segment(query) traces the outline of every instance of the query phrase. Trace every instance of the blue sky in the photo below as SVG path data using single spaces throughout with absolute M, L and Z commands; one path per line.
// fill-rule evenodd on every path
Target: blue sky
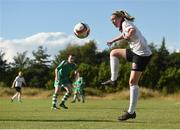
M 5 43 L 0 48 L 6 48 L 10 43 L 18 45 L 17 41 L 26 39 L 34 37 L 38 38 L 43 36 L 47 33 L 49 37 L 49 32 L 51 32 L 51 37 L 53 32 L 57 34 L 61 32 L 70 39 L 73 39 L 73 29 L 75 24 L 82 21 L 90 25 L 91 30 L 90 36 L 87 38 L 97 41 L 99 49 L 107 48 L 106 43 L 109 40 L 120 33 L 112 24 L 109 18 L 112 12 L 116 10 L 125 10 L 129 13 L 136 18 L 134 23 L 141 31 L 146 38 L 149 43 L 153 42 L 158 45 L 161 43 L 163 37 L 165 37 L 168 48 L 172 50 L 176 49 L 180 49 L 180 0 L 0 0 L 0 37 L 1 43 Z M 27 49 L 21 49 L 22 52 Z M 49 47 L 47 43 L 47 50 Z M 60 44 L 58 48 L 61 48 Z M 61 45 L 64 43 L 62 41 Z M 14 49 L 16 49 L 14 45 Z

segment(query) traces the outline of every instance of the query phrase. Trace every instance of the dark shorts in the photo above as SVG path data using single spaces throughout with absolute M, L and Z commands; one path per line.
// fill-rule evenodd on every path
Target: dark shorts
M 144 71 L 152 56 L 153 55 L 147 56 L 140 56 L 134 53 L 129 49 L 127 49 L 126 52 L 126 57 L 127 61 L 132 62 L 136 64 L 136 67 L 134 68 L 132 68 L 132 70 L 137 71 Z
M 15 88 L 17 92 L 21 92 L 21 87 L 15 87 Z
M 66 87 L 72 84 L 71 83 L 69 80 L 65 80 L 64 78 L 64 80 L 60 79 L 59 81 L 54 81 L 54 87 Z

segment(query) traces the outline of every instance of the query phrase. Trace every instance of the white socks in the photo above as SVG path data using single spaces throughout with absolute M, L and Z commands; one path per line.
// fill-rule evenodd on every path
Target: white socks
M 135 111 L 138 98 L 138 92 L 139 88 L 138 85 L 132 85 L 134 86 L 130 86 L 130 102 L 129 106 L 128 113 L 133 114 Z
M 114 56 L 110 56 L 110 60 L 111 74 L 111 80 L 113 81 L 117 80 L 119 69 L 119 59 L 118 58 Z
M 138 85 L 133 85 L 131 86 L 130 87 L 130 102 L 129 106 L 128 113 L 133 114 L 135 111 L 138 98 L 138 93 L 139 89 Z M 110 60 L 111 74 L 111 80 L 113 81 L 117 80 L 119 71 L 119 60 L 118 58 L 114 56 L 110 56 Z

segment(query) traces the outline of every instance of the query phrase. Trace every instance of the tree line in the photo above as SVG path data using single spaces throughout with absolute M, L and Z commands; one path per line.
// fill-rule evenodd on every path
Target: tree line
M 86 87 L 99 89 L 108 92 L 113 92 L 121 90 L 128 87 L 128 83 L 131 67 L 131 63 L 127 62 L 123 59 L 120 59 L 119 72 L 118 82 L 116 87 L 102 87 L 100 83 L 110 78 L 110 73 L 109 54 L 111 49 L 106 49 L 101 51 L 97 51 L 96 42 L 92 40 L 82 46 L 78 45 L 73 45 L 69 44 L 64 50 L 60 50 L 53 60 L 49 60 L 50 56 L 47 52 L 47 48 L 40 46 L 36 50 L 32 51 L 32 57 L 27 57 L 27 51 L 20 53 L 19 52 L 13 57 L 13 61 L 9 64 L 4 57 L 6 53 L 0 50 L 0 86 L 10 86 L 19 71 L 22 71 L 27 83 L 29 87 L 35 87 L 47 89 L 53 89 L 54 75 L 54 71 L 55 69 L 61 61 L 67 59 L 68 55 L 71 54 L 75 55 L 76 59 L 76 64 L 78 65 L 78 69 L 81 73 L 85 80 Z M 140 86 L 157 90 L 161 91 L 166 94 L 173 93 L 180 89 L 180 53 L 174 52 L 176 51 L 170 53 L 166 47 L 165 38 L 163 38 L 162 42 L 159 48 L 153 43 L 150 43 L 149 46 L 153 53 L 151 60 L 143 74 L 140 80 Z M 126 48 L 128 47 L 122 43 L 126 41 L 121 41 L 122 44 L 114 46 L 117 47 Z M 73 73 L 71 76 L 73 82 Z

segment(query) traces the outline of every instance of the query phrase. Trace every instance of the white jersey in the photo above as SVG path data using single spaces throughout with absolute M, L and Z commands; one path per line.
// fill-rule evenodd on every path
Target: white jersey
M 150 56 L 152 53 L 150 49 L 147 44 L 147 41 L 146 40 L 136 26 L 131 22 L 127 20 L 125 20 L 122 24 L 122 34 L 123 34 L 127 35 L 129 30 L 130 29 L 132 28 L 136 30 L 134 31 L 136 31 L 134 35 L 130 37 L 129 41 L 130 47 L 133 53 L 134 53 L 141 56 Z
M 15 87 L 22 87 L 22 83 L 25 83 L 25 81 L 23 77 L 17 76 L 15 79 Z

